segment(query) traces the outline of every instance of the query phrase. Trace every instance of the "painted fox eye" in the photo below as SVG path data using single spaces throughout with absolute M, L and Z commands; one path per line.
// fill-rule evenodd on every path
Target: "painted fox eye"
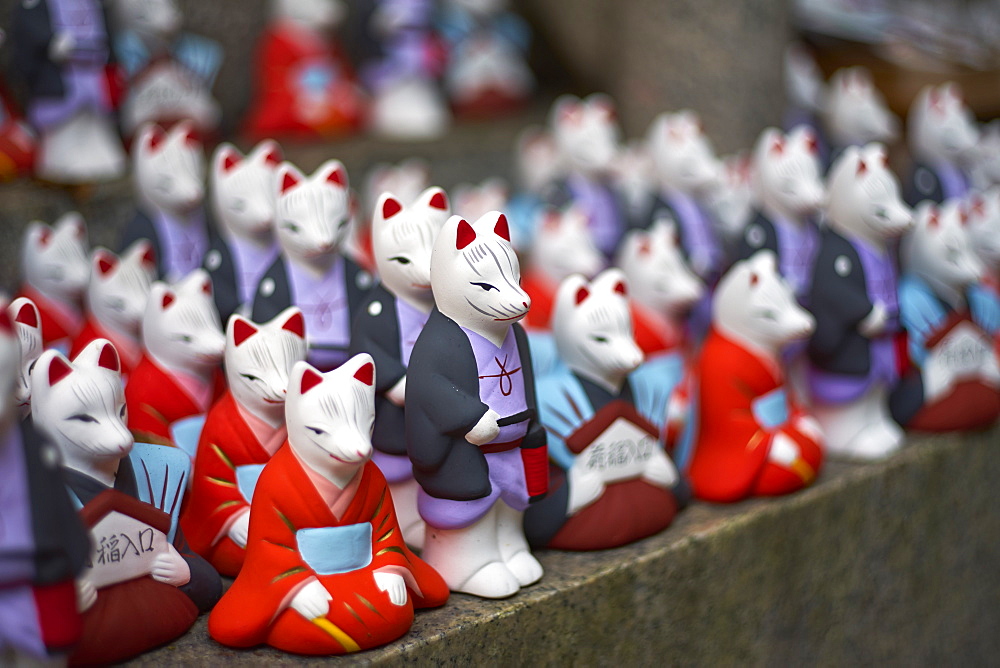
M 760 312 L 760 316 L 765 319 L 773 321 L 777 321 L 777 315 L 776 311 L 769 309 L 765 309 Z
M 173 336 L 173 339 L 187 344 L 188 343 L 192 343 L 193 339 L 190 335 L 181 334 Z
M 496 287 L 488 283 L 480 282 L 472 282 L 469 284 L 474 285 L 479 287 L 485 291 L 495 290 L 499 291 Z
M 246 200 L 241 198 L 234 201 L 232 207 L 235 212 L 241 213 L 246 210 Z
M 300 231 L 300 227 L 293 222 L 287 221 L 282 223 L 282 228 L 286 229 L 295 234 L 298 234 Z
M 608 343 L 609 341 L 610 340 L 606 337 L 601 335 L 592 335 L 591 338 L 594 341 L 598 343 Z
M 81 414 L 72 415 L 69 419 L 78 421 L 86 423 L 96 423 L 97 421 L 95 418 L 89 415 L 80 413 Z
M 878 218 L 883 220 L 887 220 L 887 213 L 885 209 L 880 207 L 875 209 L 874 215 Z
M 390 262 L 391 261 L 397 262 L 402 265 L 407 265 L 411 264 L 411 260 L 403 256 L 395 256 L 390 258 Z
M 119 412 L 120 418 L 124 420 L 126 415 L 126 406 L 127 405 L 123 404 L 122 405 Z
M 241 373 L 240 376 L 250 381 L 260 381 L 261 379 L 251 374 Z
M 312 432 L 317 435 L 324 435 L 326 432 L 323 430 L 318 428 L 307 426 L 307 430 L 308 429 Z

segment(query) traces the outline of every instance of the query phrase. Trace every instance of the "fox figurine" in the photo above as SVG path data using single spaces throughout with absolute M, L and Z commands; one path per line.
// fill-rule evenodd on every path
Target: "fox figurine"
M 525 515 L 525 531 L 531 545 L 576 550 L 603 549 L 619 546 L 651 535 L 667 527 L 688 499 L 689 489 L 663 447 L 665 408 L 673 387 L 660 374 L 642 369 L 643 355 L 633 338 L 626 276 L 618 269 L 608 269 L 590 281 L 577 274 L 566 278 L 559 287 L 553 319 L 553 333 L 564 367 L 538 380 L 539 419 L 547 430 L 551 470 L 551 493 L 539 503 L 531 505 Z
M 234 647 L 250 647 L 265 643 L 283 651 L 315 655 L 345 654 L 378 646 L 403 636 L 413 623 L 415 609 L 440 606 L 448 599 L 448 590 L 441 576 L 405 546 L 396 517 L 392 497 L 381 471 L 370 461 L 376 373 L 371 356 L 361 353 L 331 372 L 321 373 L 302 360 L 293 366 L 285 409 L 289 439 L 267 463 L 257 481 L 251 506 L 246 561 L 236 580 L 209 618 L 208 632 L 217 642 Z
M 269 320 L 288 307 L 294 305 L 302 309 L 309 334 L 309 362 L 324 370 L 333 369 L 347 359 L 352 315 L 356 313 L 374 283 L 373 277 L 342 253 L 342 246 L 349 232 L 350 204 L 347 173 L 340 161 L 330 160 L 323 164 L 308 178 L 288 161 L 279 165 L 274 186 L 277 199 L 275 225 L 280 254 L 265 272 L 257 287 L 251 310 L 251 318 L 258 322 Z
M 41 329 L 41 317 L 36 305 L 28 298 L 21 297 L 12 301 L 6 310 L 19 342 L 19 350 L 20 354 L 18 380 L 15 391 L 15 400 L 22 417 L 26 417 L 30 411 L 30 371 L 35 362 L 44 350 Z
M 278 247 L 274 237 L 274 219 L 275 215 L 274 186 L 275 173 L 282 159 L 281 148 L 273 141 L 265 139 L 244 156 L 233 144 L 223 143 L 217 148 L 212 159 L 210 204 L 213 218 L 218 228 L 204 257 L 203 265 L 212 279 L 216 306 L 223 321 L 242 308 L 248 309 L 263 273 L 277 259 Z
M 217 376 L 223 355 L 225 341 L 212 296 L 211 282 L 204 270 L 197 269 L 177 283 L 170 285 L 159 281 L 152 285 L 142 321 L 143 356 L 129 378 L 125 394 L 129 406 L 128 427 L 138 439 L 144 442 L 173 445 L 170 426 L 181 419 L 207 412 L 217 391 Z
M 713 323 L 696 365 L 695 437 L 689 472 L 695 497 L 714 502 L 734 502 L 750 496 L 770 496 L 790 493 L 814 482 L 822 462 L 822 432 L 817 421 L 794 402 L 786 386 L 781 357 L 782 348 L 792 341 L 807 339 L 816 325 L 812 316 L 796 303 L 790 284 L 779 274 L 776 256 L 769 250 L 763 250 L 734 265 L 720 281 L 713 304 Z
M 926 199 L 940 203 L 947 199 L 966 196 L 970 186 L 970 175 L 965 165 L 973 156 L 979 137 L 979 130 L 972 111 L 963 100 L 961 91 L 957 84 L 949 82 L 938 86 L 925 86 L 919 93 L 909 109 L 907 121 L 907 138 L 914 163 L 905 195 L 908 203 L 913 206 Z
M 180 521 L 192 549 L 203 556 L 223 575 L 235 576 L 242 566 L 246 552 L 249 516 L 254 486 L 261 470 L 286 439 L 284 407 L 289 375 L 294 364 L 306 358 L 305 321 L 299 308 L 291 307 L 269 323 L 254 323 L 237 315 L 231 316 L 226 333 L 225 366 L 228 389 L 207 414 L 195 455 L 190 498 Z
M 87 318 L 83 327 L 75 338 L 69 355 L 73 357 L 94 340 L 100 338 L 112 341 L 120 357 L 123 378 L 127 378 L 133 368 L 137 365 L 142 354 L 140 327 L 152 283 L 155 279 L 156 261 L 149 240 L 141 239 L 132 244 L 120 257 L 103 248 L 94 249 L 91 257 L 91 273 L 85 296 Z
M 26 297 L 32 300 L 40 312 L 43 341 L 46 347 L 57 346 L 67 351 L 73 339 L 83 325 L 81 302 L 89 274 L 89 264 L 87 260 L 87 230 L 82 216 L 74 211 L 60 217 L 52 227 L 40 222 L 30 223 L 22 238 L 21 255 L 22 281 L 18 296 Z
M 373 356 L 378 372 L 375 403 L 376 419 L 372 436 L 373 460 L 386 477 L 396 505 L 397 515 L 407 543 L 419 548 L 423 543 L 424 526 L 417 511 L 417 492 L 419 487 L 413 478 L 412 466 L 406 454 L 405 419 L 405 395 L 407 367 L 414 344 L 434 305 L 430 282 L 430 257 L 437 233 L 450 215 L 448 198 L 440 187 L 431 187 L 418 196 L 412 204 L 405 206 L 391 193 L 383 193 L 376 206 L 372 229 L 375 260 L 382 282 L 372 290 L 352 322 L 351 353 L 365 352 Z
M 200 266 L 210 243 L 210 232 L 203 204 L 205 191 L 204 180 L 203 147 L 190 122 L 177 123 L 167 132 L 156 124 L 148 123 L 140 127 L 133 143 L 133 163 L 134 183 L 138 205 L 136 214 L 124 228 L 118 250 L 123 250 L 139 239 L 147 239 L 152 245 L 157 262 L 157 278 L 171 282 L 178 280 Z
M 548 474 L 544 430 L 537 421 L 531 355 L 524 330 L 517 323 L 530 310 L 529 298 L 519 285 L 519 264 L 512 247 L 506 216 L 493 211 L 471 224 L 457 215 L 449 219 L 439 233 L 432 252 L 430 277 L 435 306 L 415 343 L 407 370 L 405 402 L 407 448 L 420 489 L 417 508 L 427 525 L 422 556 L 443 576 L 450 589 L 488 598 L 504 598 L 541 579 L 543 572 L 524 539 L 521 515 L 532 499 L 542 498 L 547 490 Z
M 97 338 L 71 362 L 57 351 L 47 351 L 39 358 L 32 372 L 32 413 L 35 426 L 59 448 L 63 463 L 66 489 L 91 533 L 92 547 L 87 567 L 78 584 L 78 601 L 83 614 L 83 635 L 70 658 L 71 665 L 107 664 L 123 661 L 184 634 L 202 611 L 209 610 L 219 598 L 223 586 L 216 570 L 189 549 L 176 525 L 190 466 L 185 452 L 135 442 L 125 425 L 127 412 L 117 353 L 109 341 Z

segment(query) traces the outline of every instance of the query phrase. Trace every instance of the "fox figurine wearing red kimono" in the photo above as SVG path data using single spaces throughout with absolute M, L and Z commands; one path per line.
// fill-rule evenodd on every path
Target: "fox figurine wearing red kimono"
M 192 549 L 203 556 L 224 575 L 236 576 L 245 558 L 251 498 L 258 476 L 265 465 L 286 439 L 284 404 L 292 365 L 306 357 L 305 325 L 301 310 L 293 306 L 268 323 L 256 324 L 235 314 L 229 319 L 226 337 L 225 366 L 228 389 L 209 411 L 199 439 L 193 470 L 191 495 L 180 521 Z
M 791 287 L 778 274 L 776 255 L 767 249 L 735 264 L 718 284 L 713 303 L 713 322 L 697 363 L 697 432 L 689 474 L 695 497 L 713 502 L 732 502 L 751 496 L 767 496 L 791 493 L 814 481 L 822 460 L 822 434 L 817 421 L 793 404 L 786 388 L 779 355 L 784 344 L 810 336 L 816 321 L 796 303 Z
M 285 410 L 289 439 L 263 469 L 253 495 L 246 560 L 237 579 L 210 616 L 208 630 L 216 641 L 236 648 L 267 644 L 287 652 L 316 655 L 344 654 L 383 645 L 404 635 L 413 623 L 414 609 L 443 605 L 449 590 L 441 577 L 405 546 L 384 476 L 370 460 L 372 449 L 370 435 L 374 419 L 375 367 L 370 355 L 360 353 L 335 370 L 322 374 L 305 362 L 298 362 L 292 370 Z

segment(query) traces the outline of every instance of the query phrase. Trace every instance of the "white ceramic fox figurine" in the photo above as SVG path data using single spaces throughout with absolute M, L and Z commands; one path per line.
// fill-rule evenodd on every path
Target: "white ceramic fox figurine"
M 979 138 L 979 131 L 972 110 L 963 100 L 961 91 L 957 84 L 949 82 L 938 86 L 927 86 L 920 91 L 909 109 L 907 121 L 907 137 L 914 164 L 906 193 L 908 204 L 915 205 L 926 198 L 939 203 L 947 199 L 966 195 L 970 185 L 970 176 L 964 164 L 972 157 Z

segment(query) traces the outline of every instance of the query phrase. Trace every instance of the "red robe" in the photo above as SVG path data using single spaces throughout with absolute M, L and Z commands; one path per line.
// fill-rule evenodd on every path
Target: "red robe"
M 713 328 L 707 337 L 697 364 L 698 396 L 697 437 L 690 466 L 689 477 L 694 494 L 701 499 L 718 502 L 732 502 L 751 496 L 769 496 L 789 493 L 805 487 L 815 479 L 822 461 L 822 451 L 818 443 L 795 427 L 795 419 L 805 413 L 791 403 L 788 421 L 772 430 L 759 423 L 752 410 L 752 401 L 784 385 L 779 368 L 732 341 Z M 799 446 L 802 455 L 789 469 L 768 459 L 775 436 L 782 432 Z
M 43 347 L 48 348 L 54 343 L 74 337 L 82 326 L 82 318 L 72 306 L 58 305 L 29 286 L 23 285 L 17 296 L 30 298 L 38 308 L 41 320 Z M 67 318 L 68 314 L 73 317 Z
M 120 358 L 122 375 L 126 379 L 141 358 L 141 344 L 136 341 L 129 341 L 120 335 L 107 329 L 97 322 L 92 315 L 87 317 L 83 327 L 74 339 L 69 355 L 72 359 L 90 343 L 98 338 L 102 338 L 111 341 L 118 353 Z
M 385 479 L 373 462 L 365 463 L 356 493 L 341 518 L 337 519 L 286 442 L 262 472 L 253 497 L 246 562 L 237 579 L 210 615 L 209 634 L 220 643 L 236 647 L 250 647 L 264 643 L 285 651 L 303 654 L 330 655 L 376 647 L 401 637 L 411 627 L 415 608 L 441 606 L 448 598 L 448 589 L 442 578 L 405 546 Z M 367 522 L 372 524 L 372 563 L 356 570 L 334 575 L 317 575 L 298 553 L 296 533 L 300 529 L 344 526 Z M 315 577 L 331 593 L 330 610 L 320 624 L 304 618 L 287 604 L 301 587 Z M 374 571 L 385 568 L 407 572 L 408 602 L 398 607 L 375 584 Z
M 531 298 L 531 309 L 522 322 L 525 329 L 536 330 L 550 330 L 550 324 L 558 283 L 536 270 L 530 270 L 522 277 L 521 286 Z
M 138 441 L 174 446 L 169 426 L 179 420 L 204 413 L 207 407 L 198 406 L 170 374 L 145 355 L 133 371 L 125 388 L 125 397 L 128 410 L 128 427 Z M 216 374 L 214 396 L 220 396 L 224 388 L 224 380 L 219 382 L 221 374 Z
M 252 137 L 290 136 L 305 139 L 335 135 L 359 129 L 362 117 L 362 101 L 345 56 L 332 44 L 318 38 L 315 33 L 285 22 L 279 22 L 266 30 L 258 47 L 257 58 L 258 88 L 248 116 L 247 131 Z M 311 91 L 321 96 L 309 101 L 310 67 L 331 77 L 323 91 Z
M 209 412 L 199 440 L 192 476 L 192 487 L 179 523 L 192 549 L 204 557 L 223 575 L 236 576 L 243 564 L 246 551 L 225 535 L 235 517 L 250 507 L 237 486 L 236 466 L 267 464 L 271 455 L 244 420 L 231 393 L 227 391 Z M 286 431 L 284 426 L 275 431 L 275 437 L 284 440 Z

